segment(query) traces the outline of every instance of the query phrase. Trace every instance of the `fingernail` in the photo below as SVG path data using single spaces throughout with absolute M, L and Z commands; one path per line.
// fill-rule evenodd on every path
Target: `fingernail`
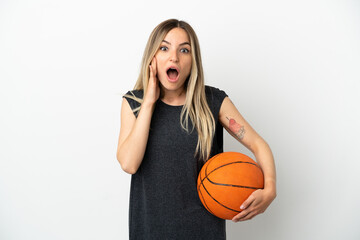
M 243 205 L 239 208 L 242 210 L 246 209 L 245 208 Z

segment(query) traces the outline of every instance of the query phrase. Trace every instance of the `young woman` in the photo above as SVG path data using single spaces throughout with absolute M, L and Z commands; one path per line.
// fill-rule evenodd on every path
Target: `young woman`
M 205 86 L 199 44 L 196 34 L 188 23 L 174 19 L 169 19 L 159 24 L 150 35 L 143 57 L 140 75 L 133 90 L 124 95 L 121 112 L 121 125 L 117 153 L 117 158 L 125 172 L 132 174 L 130 196 L 129 227 L 130 239 L 225 239 L 225 220 L 215 217 L 204 208 L 198 196 L 196 184 L 197 176 L 204 162 L 213 156 L 223 151 L 223 128 L 253 153 L 263 172 L 265 182 L 264 189 L 257 190 L 238 208 L 244 210 L 233 218 L 234 222 L 249 220 L 266 209 L 276 196 L 275 171 L 273 156 L 268 145 L 252 128 L 241 115 L 224 91 L 214 87 Z

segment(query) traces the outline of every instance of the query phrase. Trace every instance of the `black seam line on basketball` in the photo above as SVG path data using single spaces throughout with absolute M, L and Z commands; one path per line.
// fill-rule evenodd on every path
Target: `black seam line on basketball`
M 246 163 L 254 165 L 254 166 L 259 167 L 255 164 L 250 162 L 240 161 L 236 161 L 238 162 L 233 162 L 225 164 L 214 169 L 208 174 L 207 173 L 208 164 L 205 169 L 205 175 L 204 179 L 201 179 L 201 184 L 202 182 L 206 177 L 207 179 L 209 175 L 213 172 L 220 168 L 227 166 L 231 164 L 240 163 Z
M 228 184 L 218 183 L 214 182 L 207 177 L 207 179 L 208 179 L 210 183 L 217 185 L 226 186 L 235 187 L 242 188 L 253 189 L 257 190 L 255 189 L 259 189 L 261 188 L 253 187 L 238 185 Z
M 199 191 L 201 195 L 202 201 L 204 203 L 205 207 L 211 214 L 215 215 L 210 209 L 207 205 L 203 195 L 201 191 L 201 188 L 199 188 Z
M 215 215 L 210 209 L 207 205 L 203 195 L 201 191 L 201 184 L 205 189 L 205 186 L 201 183 L 198 190 L 201 196 L 202 200 L 203 204 L 204 202 L 205 207 L 211 214 Z M 200 173 L 200 180 L 201 178 L 201 171 Z
M 203 185 L 203 181 L 202 179 L 201 184 L 210 197 L 216 202 L 225 208 L 235 212 L 239 213 L 240 211 L 232 209 L 224 205 L 215 199 L 207 190 L 204 184 Z M 205 169 L 205 175 L 206 175 L 204 179 L 207 178 L 208 178 L 207 169 L 209 165 L 210 164 L 208 164 Z M 214 169 L 212 172 L 215 171 Z M 219 156 L 218 154 L 217 156 Z
M 220 156 L 218 153 L 217 155 L 216 155 L 210 159 L 209 163 L 207 163 L 205 170 L 205 176 L 202 180 L 200 177 L 201 182 L 201 184 L 208 175 L 207 173 L 207 169 L 212 161 Z M 214 170 L 209 173 L 209 174 L 216 170 L 215 168 Z
M 208 191 L 205 186 L 206 185 L 201 184 L 203 185 L 203 187 L 210 197 L 219 204 L 225 208 L 238 213 L 241 211 L 235 210 L 224 205 L 214 198 Z
M 246 163 L 251 164 L 258 167 L 256 164 L 250 162 L 240 161 L 235 161 L 237 162 L 233 162 L 226 164 L 225 164 L 216 168 L 213 170 L 208 174 L 206 176 L 204 179 L 206 178 L 208 179 L 210 183 L 217 185 L 226 186 L 242 188 L 253 189 L 258 190 L 256 189 L 261 189 L 259 188 L 247 186 L 238 185 L 230 184 L 226 184 L 214 182 L 209 178 L 209 175 L 213 172 L 222 167 L 227 166 L 231 164 L 240 163 Z
M 237 162 L 233 162 L 222 165 L 214 169 L 208 174 L 206 174 L 205 178 L 209 176 L 210 174 L 218 169 L 232 164 L 241 163 L 245 163 L 253 165 L 257 167 L 258 167 L 258 165 L 254 163 L 250 162 L 242 161 L 235 161 Z

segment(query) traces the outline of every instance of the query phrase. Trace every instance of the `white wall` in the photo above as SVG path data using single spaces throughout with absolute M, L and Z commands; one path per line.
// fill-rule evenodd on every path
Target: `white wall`
M 276 160 L 278 179 L 278 197 L 265 213 L 247 222 L 237 223 L 227 222 L 228 239 L 282 239 L 286 240 L 319 239 L 360 239 L 359 174 L 360 161 L 358 148 L 360 129 L 359 125 L 360 55 L 360 1 L 284 1 L 158 1 L 96 1 L 74 0 L 55 1 L 41 0 L 0 0 L 0 230 L 0 240 L 43 239 L 128 239 L 128 206 L 130 175 L 123 173 L 115 157 L 120 123 L 121 94 L 132 88 L 136 80 L 143 51 L 150 32 L 161 21 L 173 17 L 188 21 L 193 26 L 199 37 L 207 83 L 225 90 L 247 120 L 270 144 Z M 239 151 L 252 155 L 225 132 L 225 151 Z

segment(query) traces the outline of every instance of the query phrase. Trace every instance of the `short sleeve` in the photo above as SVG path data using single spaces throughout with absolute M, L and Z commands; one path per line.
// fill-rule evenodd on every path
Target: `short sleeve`
M 128 91 L 124 96 L 123 94 L 123 98 L 125 98 L 128 102 L 130 106 L 133 111 L 134 114 L 137 118 L 137 116 L 139 112 L 139 108 L 141 105 L 142 104 L 129 96 L 142 99 L 143 97 L 143 90 L 131 90 L 133 91 Z
M 213 113 L 214 117 L 216 117 L 217 119 L 220 109 L 220 108 L 224 99 L 228 96 L 225 91 L 221 90 L 218 88 L 209 86 L 205 86 L 205 91 L 208 103 L 210 108 Z

